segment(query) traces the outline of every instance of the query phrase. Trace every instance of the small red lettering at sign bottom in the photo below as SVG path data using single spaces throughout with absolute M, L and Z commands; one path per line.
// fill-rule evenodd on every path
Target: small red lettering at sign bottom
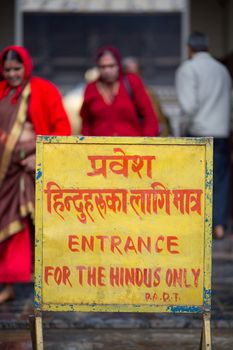
M 163 292 L 159 295 L 160 294 L 155 292 L 153 293 L 145 293 L 145 300 L 148 302 L 155 302 L 159 300 L 165 302 L 167 301 L 172 302 L 178 302 L 180 300 L 179 295 L 178 293 L 174 292 L 171 293 Z

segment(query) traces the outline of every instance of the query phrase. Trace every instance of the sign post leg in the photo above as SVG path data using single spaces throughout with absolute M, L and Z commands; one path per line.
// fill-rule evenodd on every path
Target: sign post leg
M 31 315 L 29 316 L 30 334 L 31 332 L 32 348 L 34 350 L 43 350 L 43 338 L 42 321 L 42 317 L 41 312 L 37 312 L 33 315 Z
M 43 337 L 42 320 L 42 316 L 41 312 L 36 312 L 35 315 L 35 334 L 36 346 L 36 350 L 42 350 L 44 349 L 43 342 Z
M 35 315 L 33 314 L 34 315 L 29 315 L 29 322 L 31 337 L 32 345 L 32 349 L 35 350 L 36 350 L 36 341 L 35 326 Z
M 203 315 L 203 326 L 202 330 L 201 339 L 199 350 L 211 350 L 211 334 L 210 319 L 210 315 L 211 314 L 207 313 Z

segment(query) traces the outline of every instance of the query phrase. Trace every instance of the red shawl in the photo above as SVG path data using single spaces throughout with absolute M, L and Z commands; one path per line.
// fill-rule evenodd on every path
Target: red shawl
M 28 114 L 34 126 L 36 134 L 49 135 L 71 135 L 71 129 L 70 124 L 62 103 L 62 99 L 60 94 L 56 87 L 50 81 L 35 77 L 31 77 L 32 69 L 32 61 L 29 54 L 25 48 L 18 46 L 9 46 L 4 49 L 0 55 L 0 75 L 3 71 L 3 57 L 8 50 L 13 50 L 17 52 L 21 58 L 24 66 L 25 71 L 24 78 L 25 80 L 23 85 L 18 87 L 12 99 L 13 104 L 22 92 L 22 86 L 25 86 L 25 82 L 29 81 L 31 91 L 28 109 Z M 9 94 L 11 88 L 4 79 L 0 84 L 0 99 Z
M 21 165 L 22 159 L 35 153 L 35 139 L 28 143 L 18 142 L 19 137 L 23 129 L 26 119 L 30 120 L 34 126 L 35 134 L 48 135 L 70 135 L 71 131 L 69 121 L 63 106 L 61 96 L 56 87 L 50 82 L 40 78 L 31 77 L 32 64 L 30 57 L 25 49 L 17 46 L 12 46 L 5 49 L 0 56 L 0 72 L 3 72 L 3 55 L 9 50 L 15 50 L 20 56 L 25 68 L 24 80 L 20 86 L 13 90 L 13 97 L 10 93 L 12 89 L 6 80 L 0 82 L 0 97 L 2 117 L 0 121 L 0 205 L 0 214 L 1 219 L 0 226 L 0 241 L 10 235 L 20 231 L 22 228 L 22 218 L 29 214 L 34 212 L 34 177 L 32 173 L 28 173 Z M 21 186 L 22 178 L 25 186 Z M 26 189 L 22 191 L 22 187 Z

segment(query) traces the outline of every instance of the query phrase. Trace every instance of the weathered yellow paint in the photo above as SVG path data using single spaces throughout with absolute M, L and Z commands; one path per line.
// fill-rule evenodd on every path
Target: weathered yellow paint
M 212 140 L 208 138 L 117 138 L 51 137 L 38 137 L 37 143 L 36 236 L 35 305 L 37 310 L 70 311 L 121 311 L 166 312 L 208 312 L 210 308 L 211 276 L 212 166 Z M 61 194 L 57 193 L 57 208 L 53 207 L 54 198 L 52 194 L 50 213 L 48 209 L 48 182 L 53 182 L 52 189 L 56 189 L 56 183 L 62 190 L 93 190 L 106 189 L 127 190 L 127 211 L 114 212 L 108 208 L 104 211 L 104 202 L 100 200 L 99 206 L 91 208 L 90 201 L 86 212 L 86 222 L 82 223 L 82 218 L 71 202 L 70 211 L 64 205 Z M 102 155 L 109 156 L 122 154 L 114 148 L 120 148 L 126 155 L 153 156 L 157 157 L 152 162 L 152 176 L 148 176 L 146 167 L 142 167 L 140 174 L 132 170 L 131 163 L 128 177 L 117 174 L 108 169 L 106 176 L 87 176 L 94 170 L 88 157 Z M 131 190 L 152 190 L 151 183 L 158 183 L 170 192 L 170 214 L 163 208 L 158 208 L 158 214 L 151 214 L 145 209 L 145 214 L 139 210 L 135 200 L 136 211 L 131 207 Z M 201 189 L 201 215 L 195 211 L 183 214 L 175 207 L 173 190 Z M 111 271 L 116 272 L 116 268 L 140 269 L 139 273 L 153 273 L 153 280 L 157 285 L 148 282 L 136 285 L 113 285 L 110 280 Z M 88 268 L 99 268 L 96 285 L 88 285 L 85 271 L 83 285 L 80 284 L 77 266 Z M 167 237 L 176 236 L 172 250 L 177 250 L 179 254 L 174 254 L 165 249 L 161 252 L 155 251 L 154 246 L 159 236 Z M 65 283 L 59 284 L 53 279 L 55 268 L 64 266 L 69 269 L 70 274 Z M 131 238 L 131 249 L 126 253 L 122 243 L 112 253 L 110 238 L 115 235 L 125 244 L 127 236 Z M 143 248 L 141 252 L 132 248 L 132 242 L 136 245 L 138 237 L 151 239 L 153 244 L 150 252 Z M 81 236 L 92 238 L 95 244 L 93 251 L 81 251 Z M 171 269 L 183 274 L 181 279 L 174 285 L 168 286 L 169 281 L 166 277 Z M 79 236 L 74 238 L 75 242 L 79 239 L 79 244 L 73 244 L 72 248 L 80 251 L 71 251 L 68 247 L 68 239 L 70 235 Z M 105 248 L 101 252 L 99 236 L 107 236 L 101 240 Z M 48 285 L 45 281 L 45 268 L 48 272 Z M 165 247 L 161 238 L 157 247 Z M 154 279 L 155 269 L 159 269 L 156 275 Z

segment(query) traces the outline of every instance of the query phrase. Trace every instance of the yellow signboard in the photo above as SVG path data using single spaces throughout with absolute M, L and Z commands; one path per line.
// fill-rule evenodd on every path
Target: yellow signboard
M 193 139 L 177 138 L 172 139 L 154 138 L 37 137 L 37 190 L 35 301 L 36 310 L 73 311 L 133 311 L 156 312 L 206 312 L 210 311 L 211 271 L 212 140 L 208 138 Z

